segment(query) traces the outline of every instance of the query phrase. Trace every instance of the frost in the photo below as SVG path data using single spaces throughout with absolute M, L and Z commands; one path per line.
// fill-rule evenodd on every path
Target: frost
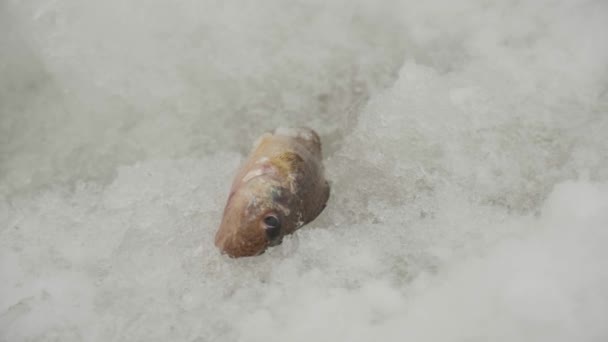
M 456 1 L 226 1 L 55 1 L 7 1 L 0 4 L 0 296 L 0 340 L 125 341 L 155 340 L 180 341 L 603 341 L 608 339 L 608 206 L 608 40 L 608 8 L 605 2 L 555 0 L 522 2 L 466 0 Z M 257 137 L 278 127 L 310 126 L 319 132 L 324 145 L 325 165 L 332 189 L 328 206 L 319 218 L 259 257 L 234 260 L 220 255 L 212 243 L 235 171 Z

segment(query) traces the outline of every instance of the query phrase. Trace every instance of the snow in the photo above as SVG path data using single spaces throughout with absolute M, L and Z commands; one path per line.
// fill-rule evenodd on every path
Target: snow
M 605 341 L 608 337 L 608 137 L 608 4 L 601 1 L 397 1 L 187 1 L 178 2 L 7 0 L 0 7 L 0 341 L 404 341 Z M 325 167 L 332 186 L 330 202 L 320 217 L 261 256 L 234 260 L 220 255 L 212 243 L 235 171 L 257 137 L 277 127 L 314 127 L 324 143 Z

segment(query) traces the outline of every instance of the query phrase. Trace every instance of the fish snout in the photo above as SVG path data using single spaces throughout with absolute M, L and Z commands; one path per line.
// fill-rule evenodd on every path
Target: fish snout
M 229 219 L 221 225 L 215 240 L 215 245 L 225 254 L 231 257 L 255 256 L 263 253 L 267 247 L 275 246 L 281 244 L 285 226 L 284 227 L 283 218 L 278 212 L 270 211 L 245 224 L 241 222 L 237 223 Z

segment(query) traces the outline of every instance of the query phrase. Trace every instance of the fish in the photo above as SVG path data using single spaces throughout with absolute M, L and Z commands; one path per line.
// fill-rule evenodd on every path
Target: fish
M 254 145 L 251 152 L 237 172 L 232 184 L 219 227 L 215 236 L 215 245 L 222 253 L 234 258 L 260 255 L 270 247 L 281 244 L 284 236 L 291 234 L 306 224 L 314 220 L 325 208 L 330 195 L 330 185 L 325 178 L 320 137 L 314 130 L 304 127 L 296 128 L 278 128 L 261 136 Z

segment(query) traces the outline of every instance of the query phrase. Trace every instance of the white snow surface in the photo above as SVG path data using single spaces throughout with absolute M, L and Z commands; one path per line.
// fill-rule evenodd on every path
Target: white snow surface
M 357 0 L 261 1 L 5 0 L 0 3 L 0 341 L 608 341 L 608 2 L 599 0 L 456 0 Z M 321 217 L 257 258 L 231 259 L 220 255 L 212 243 L 235 170 L 257 137 L 280 126 L 308 126 L 317 130 L 323 140 L 327 175 L 332 185 L 331 199 Z

